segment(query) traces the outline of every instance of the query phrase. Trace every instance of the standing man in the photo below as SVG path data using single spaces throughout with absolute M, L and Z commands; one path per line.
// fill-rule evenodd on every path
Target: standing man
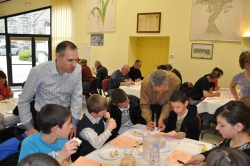
M 130 67 L 126 64 L 124 65 L 119 69 L 113 72 L 110 78 L 108 90 L 109 95 L 110 93 L 113 89 L 119 88 L 119 86 L 125 86 L 125 80 L 129 78 L 129 76 L 127 75 L 130 70 Z M 131 84 L 133 85 L 134 83 L 132 80 Z
M 168 72 L 169 71 L 175 73 L 179 78 L 181 82 L 182 85 L 182 77 L 180 73 L 177 69 L 173 68 L 171 64 L 166 64 L 166 68 Z
M 141 74 L 140 67 L 141 69 L 142 61 L 140 60 L 136 60 L 133 66 L 129 68 L 131 69 L 130 70 L 128 74 L 129 78 L 133 79 L 131 80 L 137 82 L 138 82 L 142 80 L 143 78 Z
M 146 120 L 148 129 L 153 130 L 156 125 L 154 121 L 154 119 L 155 119 L 159 129 L 162 128 L 161 132 L 162 131 L 164 131 L 165 127 L 164 120 L 168 117 L 169 113 L 172 109 L 169 101 L 171 96 L 173 92 L 179 89 L 180 85 L 180 79 L 173 73 L 168 71 L 162 70 L 158 70 L 150 73 L 145 76 L 141 84 L 140 102 L 140 106 L 142 111 L 142 117 Z
M 102 85 L 102 81 L 108 76 L 108 72 L 107 68 L 106 68 L 103 66 L 102 66 L 101 62 L 97 60 L 97 61 L 94 62 L 94 65 L 96 69 L 96 72 L 94 74 L 97 76 L 95 77 L 100 79 L 100 83 L 99 87 L 100 91 L 99 89 L 99 94 L 103 94 L 101 93 Z
M 53 61 L 46 62 L 39 65 L 31 69 L 22 92 L 18 105 L 20 119 L 26 131 L 27 136 L 38 132 L 37 129 L 39 129 L 36 120 L 35 116 L 32 120 L 32 115 L 30 109 L 30 103 L 33 99 L 34 96 L 36 96 L 35 103 L 35 109 L 38 113 L 42 107 L 46 104 L 59 104 L 67 107 L 71 106 L 72 121 L 71 121 L 74 126 L 72 129 L 70 136 L 71 137 L 76 135 L 76 127 L 80 118 L 82 109 L 82 83 L 81 66 L 77 64 L 78 60 L 78 53 L 77 48 L 75 44 L 69 41 L 63 41 L 57 45 L 56 50 L 56 59 Z

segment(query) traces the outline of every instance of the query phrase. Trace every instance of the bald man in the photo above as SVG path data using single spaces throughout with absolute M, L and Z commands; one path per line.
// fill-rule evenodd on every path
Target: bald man
M 108 90 L 109 95 L 110 93 L 113 89 L 119 88 L 119 86 L 125 86 L 125 80 L 129 78 L 128 73 L 130 71 L 130 67 L 126 64 L 124 65 L 119 69 L 113 72 L 110 78 Z M 131 84 L 133 85 L 135 84 L 132 80 Z

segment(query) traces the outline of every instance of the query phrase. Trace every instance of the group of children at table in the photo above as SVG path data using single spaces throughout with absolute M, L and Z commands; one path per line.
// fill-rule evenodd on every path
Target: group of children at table
M 94 94 L 87 100 L 87 111 L 83 116 L 79 123 L 77 130 L 77 137 L 83 142 L 81 143 L 73 139 L 68 139 L 72 127 L 71 120 L 71 113 L 68 108 L 55 104 L 46 104 L 37 115 L 37 120 L 42 132 L 30 136 L 24 139 L 22 143 L 19 159 L 19 163 L 24 158 L 32 154 L 41 152 L 49 155 L 55 158 L 60 165 L 68 165 L 68 162 L 72 154 L 72 161 L 74 161 L 80 156 L 84 156 L 101 147 L 112 138 L 112 131 L 117 127 L 116 120 L 110 121 L 110 115 L 107 111 L 108 107 L 108 102 L 102 95 Z M 207 159 L 207 164 L 212 163 L 215 165 L 217 159 L 214 157 L 209 157 L 215 153 L 216 153 L 226 157 L 222 158 L 218 158 L 218 162 L 224 159 L 232 165 L 236 162 L 240 162 L 249 161 L 250 151 L 250 138 L 248 133 L 250 126 L 250 120 L 249 122 L 250 113 L 249 108 L 243 102 L 237 101 L 231 101 L 217 109 L 214 115 L 218 123 L 216 128 L 225 139 L 225 140 L 218 145 L 218 147 L 203 153 L 194 156 L 185 164 L 199 164 Z M 199 121 L 196 116 L 197 110 L 189 106 L 188 105 L 188 100 L 183 91 L 175 91 L 170 99 L 171 105 L 173 109 L 170 114 L 165 132 L 176 130 L 177 132 L 175 137 L 181 139 L 185 137 L 198 140 L 200 131 L 199 125 Z M 0 72 L 0 87 L 6 86 L 6 76 L 1 75 L 1 70 Z M 230 153 L 237 153 L 237 155 L 242 156 L 236 159 L 231 157 Z M 225 148 L 227 147 L 233 148 L 232 152 Z M 208 157 L 208 154 L 213 151 L 213 152 Z M 237 160 L 240 158 L 244 158 L 239 161 Z M 10 91 L 7 95 L 11 95 Z

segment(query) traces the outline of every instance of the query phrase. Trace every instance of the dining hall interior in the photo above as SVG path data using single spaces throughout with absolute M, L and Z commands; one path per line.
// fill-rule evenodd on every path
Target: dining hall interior
M 132 66 L 137 59 L 142 60 L 142 65 L 140 69 L 143 77 L 149 73 L 156 70 L 158 66 L 165 64 L 170 64 L 181 72 L 182 78 L 182 83 L 187 82 L 195 83 L 200 77 L 211 72 L 216 67 L 223 69 L 223 75 L 219 80 L 219 86 L 227 89 L 235 74 L 243 71 L 239 64 L 239 57 L 242 52 L 250 51 L 250 0 L 240 0 L 243 5 L 236 11 L 241 13 L 236 16 L 232 8 L 223 10 L 215 22 L 222 35 L 228 34 L 227 29 L 233 30 L 234 34 L 215 39 L 204 36 L 201 38 L 197 37 L 198 32 L 201 33 L 201 29 L 193 29 L 201 27 L 204 32 L 207 27 L 208 21 L 203 19 L 210 16 L 208 4 L 195 2 L 200 0 L 177 1 L 179 0 L 157 0 L 153 1 L 145 0 L 110 0 L 109 3 L 114 5 L 114 12 L 106 14 L 114 20 L 112 30 L 107 31 L 100 29 L 93 31 L 89 30 L 88 21 L 92 16 L 87 7 L 92 0 L 7 0 L 3 0 L 0 4 L 0 20 L 10 16 L 15 16 L 19 14 L 37 10 L 50 9 L 51 18 L 48 22 L 50 30 L 45 36 L 39 34 L 35 37 L 29 34 L 26 36 L 32 38 L 37 38 L 48 41 L 47 59 L 45 61 L 55 60 L 56 56 L 55 50 L 58 43 L 65 40 L 68 40 L 76 44 L 78 48 L 79 59 L 87 59 L 87 64 L 93 73 L 96 70 L 94 65 L 97 60 L 108 69 L 108 76 L 125 64 Z M 153 14 L 157 12 L 160 13 L 160 23 L 158 23 L 157 32 L 143 31 L 138 31 L 138 14 Z M 29 70 L 25 70 L 26 75 L 20 81 L 14 78 L 15 69 L 9 59 L 2 56 L 3 60 L 0 64 L 5 63 L 5 69 L 0 66 L 0 70 L 6 70 L 7 77 L 11 77 L 8 82 L 10 83 L 16 98 L 21 91 L 21 84 L 28 77 Z M 202 136 L 199 140 L 203 142 L 209 147 L 217 143 L 223 139 L 219 132 L 215 130 L 216 123 L 210 123 L 207 127 Z M 209 47 L 211 50 L 209 58 L 196 57 L 194 50 L 194 46 L 205 48 Z M 6 27 L 5 31 L 0 31 L 0 37 L 4 35 L 7 43 L 13 40 L 27 40 L 21 35 L 17 35 L 14 33 L 6 34 Z M 93 36 L 98 36 L 102 36 L 102 44 L 98 45 L 92 44 Z M 86 113 L 86 102 L 83 97 L 82 114 Z M 206 105 L 200 105 L 201 112 L 206 112 Z M 105 165 L 106 160 L 101 159 L 97 164 Z M 99 153 L 99 151 L 88 156 L 93 158 Z M 236 0 L 231 0 L 228 5 L 234 5 Z M 97 17 L 93 19 L 99 23 L 101 18 Z M 111 164 L 115 165 L 119 162 L 114 160 Z M 32 67 L 39 63 L 33 61 Z M 178 146 L 176 141 L 172 148 Z M 215 103 L 214 111 L 219 103 Z M 199 10 L 193 11 L 199 5 Z M 223 20 L 226 25 L 219 22 Z M 235 16 L 240 20 L 235 21 Z M 239 25 L 233 26 L 234 22 Z M 136 92 L 133 88 L 131 92 Z M 138 138 L 133 135 L 132 138 Z M 109 164 L 110 159 L 106 161 Z M 103 28 L 111 28 L 107 26 Z M 239 85 L 235 88 L 239 89 Z

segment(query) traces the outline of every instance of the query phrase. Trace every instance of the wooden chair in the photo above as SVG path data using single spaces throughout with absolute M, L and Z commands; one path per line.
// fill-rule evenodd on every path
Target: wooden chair
M 94 78 L 96 79 L 93 79 L 89 82 L 88 89 L 84 91 L 83 90 L 83 95 L 87 94 L 91 94 L 89 95 L 94 94 L 98 94 L 98 91 L 97 90 L 99 86 L 99 80 L 101 79 L 98 78 Z
M 107 91 L 108 91 L 108 88 L 110 79 L 109 78 L 105 78 L 102 82 L 103 93 L 107 99 L 107 96 L 109 98 L 110 97 Z

